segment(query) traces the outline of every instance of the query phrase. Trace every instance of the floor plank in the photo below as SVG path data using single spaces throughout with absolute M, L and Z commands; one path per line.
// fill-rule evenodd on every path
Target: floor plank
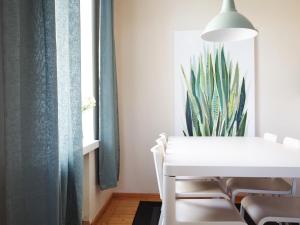
M 125 197 L 119 196 L 115 196 L 112 200 L 104 213 L 98 222 L 97 225 L 132 225 L 133 220 L 138 206 L 140 201 L 160 201 L 159 197 L 153 196 L 123 196 Z

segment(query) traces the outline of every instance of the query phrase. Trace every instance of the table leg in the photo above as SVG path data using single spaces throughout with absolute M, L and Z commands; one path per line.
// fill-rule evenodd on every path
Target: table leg
M 163 206 L 164 204 L 163 212 L 162 212 L 164 216 L 164 225 L 176 225 L 176 195 L 175 184 L 176 178 L 171 176 L 164 176 L 163 185 Z

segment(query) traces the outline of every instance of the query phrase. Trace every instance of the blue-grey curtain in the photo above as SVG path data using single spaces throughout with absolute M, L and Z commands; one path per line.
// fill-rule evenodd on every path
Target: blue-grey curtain
M 119 174 L 119 153 L 120 155 L 119 140 L 118 115 L 117 86 L 116 74 L 115 53 L 113 26 L 113 0 L 100 0 L 100 30 L 100 51 L 99 55 L 100 59 L 99 67 L 100 75 L 100 83 L 99 87 L 100 97 L 100 107 L 99 114 L 100 112 L 99 135 L 100 144 L 99 159 L 99 177 L 100 187 L 103 189 L 109 189 L 117 186 Z
M 0 0 L 0 132 L 0 225 L 77 225 L 81 224 L 82 186 L 82 149 L 80 71 L 80 47 L 79 0 Z

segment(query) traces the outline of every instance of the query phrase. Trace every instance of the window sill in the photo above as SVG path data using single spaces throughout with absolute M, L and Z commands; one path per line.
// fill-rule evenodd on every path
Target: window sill
M 98 148 L 99 148 L 99 140 L 83 140 L 83 155 L 86 155 L 90 153 L 91 152 L 92 152 Z

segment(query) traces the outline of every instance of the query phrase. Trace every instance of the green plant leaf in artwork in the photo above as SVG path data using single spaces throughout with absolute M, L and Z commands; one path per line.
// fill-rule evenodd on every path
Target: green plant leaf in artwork
M 195 69 L 191 68 L 190 81 L 191 85 L 190 83 L 191 86 L 193 95 L 196 96 L 196 86 L 195 82 L 196 84 L 196 79 L 194 70 Z
M 246 124 L 247 118 L 247 114 L 246 112 L 243 116 L 242 121 L 241 119 L 240 127 L 239 127 L 237 132 L 237 136 L 244 136 L 245 134 Z
M 229 76 L 227 68 L 225 56 L 224 52 L 224 48 L 222 48 L 221 51 L 221 72 L 222 76 L 221 74 L 222 79 L 223 91 L 225 103 L 229 102 L 228 101 L 229 90 L 228 85 L 228 78 Z
M 237 125 L 239 129 L 243 116 L 244 109 L 246 96 L 245 87 L 245 79 L 243 78 L 240 94 L 239 99 L 239 104 L 237 114 L 237 119 L 236 117 L 237 123 Z
M 200 128 L 204 129 L 203 128 L 203 126 L 201 126 L 202 121 L 201 120 L 200 114 L 201 110 L 199 105 L 197 103 L 197 98 L 193 93 L 192 88 L 187 76 L 186 75 L 183 68 L 182 67 L 182 72 L 184 77 L 185 85 L 186 83 L 187 93 L 189 98 L 191 111 L 191 115 L 193 126 L 193 135 L 196 136 L 200 136 L 202 132 L 203 134 L 204 132 L 204 130 L 201 131 Z
M 186 74 L 182 66 L 182 72 L 186 89 L 186 107 L 185 111 L 186 123 L 186 131 L 183 131 L 184 135 L 193 136 L 244 136 L 246 133 L 248 115 L 245 106 L 246 100 L 245 79 L 243 75 L 241 75 L 238 63 L 235 63 L 227 57 L 225 57 L 225 51 L 224 47 L 218 47 L 201 55 L 194 64 L 190 63 L 190 75 Z
M 187 93 L 186 102 L 186 122 L 188 134 L 189 136 L 193 136 L 192 118 L 190 106 L 190 101 Z

